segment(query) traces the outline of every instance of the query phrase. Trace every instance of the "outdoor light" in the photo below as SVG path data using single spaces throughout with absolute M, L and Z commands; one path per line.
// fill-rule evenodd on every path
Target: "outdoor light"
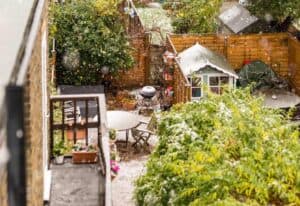
M 102 74 L 108 74 L 109 72 L 109 67 L 107 66 L 102 66 L 101 71 Z
M 70 51 L 66 51 L 64 55 L 63 56 L 62 63 L 64 66 L 65 67 L 69 69 L 75 69 L 79 67 L 80 65 L 80 55 L 78 50 L 72 50 Z

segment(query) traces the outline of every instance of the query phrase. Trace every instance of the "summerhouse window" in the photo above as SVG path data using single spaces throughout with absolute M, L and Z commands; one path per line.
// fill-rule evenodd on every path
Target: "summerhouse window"
M 202 96 L 202 86 L 201 82 L 202 80 L 200 76 L 197 76 L 193 77 L 189 77 L 188 80 L 190 81 L 191 85 L 192 100 L 199 100 Z
M 211 91 L 217 94 L 222 94 L 224 87 L 224 86 L 229 84 L 229 77 L 227 76 L 211 76 L 209 77 L 209 81 L 208 83 L 210 91 Z

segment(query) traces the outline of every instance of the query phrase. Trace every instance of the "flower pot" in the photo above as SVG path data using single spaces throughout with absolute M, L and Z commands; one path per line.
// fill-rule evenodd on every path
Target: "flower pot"
M 122 103 L 122 105 L 123 109 L 128 110 L 134 110 L 136 106 L 137 102 L 136 104 L 136 101 L 126 101 Z
M 64 156 L 62 155 L 60 156 L 56 156 L 55 159 L 55 163 L 58 164 L 63 164 L 64 162 Z

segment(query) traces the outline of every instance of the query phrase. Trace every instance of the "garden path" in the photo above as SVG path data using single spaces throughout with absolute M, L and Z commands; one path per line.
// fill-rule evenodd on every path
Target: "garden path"
M 145 166 L 150 154 L 150 151 L 152 151 L 154 146 L 157 142 L 157 137 L 153 137 L 149 140 L 150 148 L 149 150 L 139 149 L 137 150 L 131 146 L 133 139 L 130 134 L 129 139 L 129 143 L 127 147 L 126 147 L 124 142 L 117 143 L 118 150 L 121 161 L 117 162 L 120 168 L 118 174 L 112 182 L 112 200 L 113 206 L 133 206 L 135 205 L 133 197 L 134 189 L 134 182 L 139 176 L 145 172 Z M 125 135 L 120 131 L 117 135 L 117 140 L 124 140 Z M 139 115 L 139 119 L 145 121 L 149 121 L 151 117 L 147 117 Z M 137 110 L 133 112 L 137 114 Z
M 112 192 L 113 206 L 134 206 L 135 204 L 133 198 L 134 184 L 134 180 L 145 171 L 145 164 L 148 158 L 148 156 L 144 156 L 138 158 L 134 160 L 126 161 L 122 161 L 119 163 L 120 169 L 119 173 L 112 183 Z

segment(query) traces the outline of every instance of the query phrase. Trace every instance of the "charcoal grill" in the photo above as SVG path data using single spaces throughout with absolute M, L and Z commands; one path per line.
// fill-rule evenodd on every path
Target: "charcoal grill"
M 143 110 L 141 109 L 145 109 L 150 110 L 148 109 L 154 109 L 152 108 L 154 104 L 153 98 L 156 94 L 156 89 L 154 87 L 150 86 L 144 86 L 140 91 L 139 93 L 141 96 L 142 97 L 139 102 L 139 111 Z

